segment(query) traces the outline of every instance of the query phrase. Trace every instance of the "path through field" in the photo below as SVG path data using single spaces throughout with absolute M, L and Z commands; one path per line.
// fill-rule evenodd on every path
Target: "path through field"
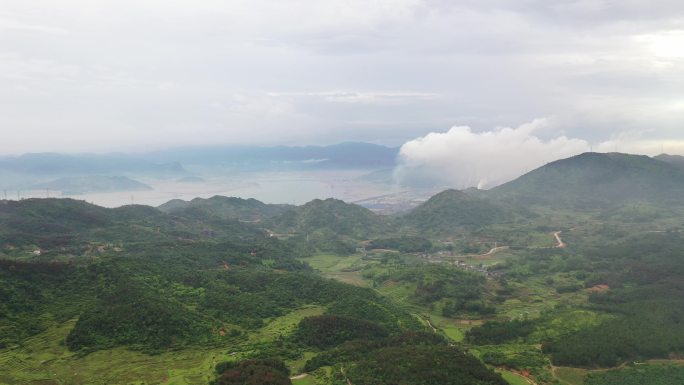
M 554 232 L 554 236 L 557 242 L 557 246 L 556 244 L 555 248 L 564 248 L 568 245 L 565 243 L 564 243 L 560 236 L 560 233 L 561 235 L 562 231 L 556 231 L 558 232 Z
M 486 253 L 476 256 L 476 258 L 482 258 L 490 256 L 495 254 L 501 251 L 509 249 L 509 246 L 499 246 L 491 249 Z
M 434 333 L 437 333 L 438 331 L 438 329 L 434 327 L 429 318 L 430 317 L 425 317 L 425 319 L 427 323 L 432 329 Z
M 290 377 L 290 380 L 296 380 L 305 378 L 309 376 L 309 374 L 307 373 L 303 373 L 298 375 Z

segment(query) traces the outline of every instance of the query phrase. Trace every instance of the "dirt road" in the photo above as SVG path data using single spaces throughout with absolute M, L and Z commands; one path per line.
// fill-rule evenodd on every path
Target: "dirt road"
M 561 235 L 562 231 L 556 231 L 558 232 L 554 232 L 554 236 L 557 242 L 557 246 L 556 244 L 555 248 L 564 248 L 567 246 L 566 243 L 564 243 L 560 236 L 560 233 Z

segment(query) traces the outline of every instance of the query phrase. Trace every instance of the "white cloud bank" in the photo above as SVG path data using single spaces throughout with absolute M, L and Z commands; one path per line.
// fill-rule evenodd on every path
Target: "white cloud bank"
M 461 189 L 471 187 L 487 189 L 514 179 L 524 173 L 541 166 L 551 161 L 576 155 L 590 150 L 591 146 L 587 141 L 560 136 L 549 140 L 540 139 L 535 133 L 549 126 L 548 119 L 537 119 L 530 123 L 524 124 L 516 128 L 500 127 L 491 131 L 477 132 L 466 126 L 455 126 L 445 133 L 432 133 L 405 143 L 400 149 L 399 164 L 394 173 L 396 179 L 400 184 L 418 186 L 447 186 Z

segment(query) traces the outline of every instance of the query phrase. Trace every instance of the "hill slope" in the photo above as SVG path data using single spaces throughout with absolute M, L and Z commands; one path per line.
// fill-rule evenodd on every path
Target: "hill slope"
M 656 156 L 653 158 L 679 167 L 684 169 L 684 156 L 677 155 L 661 154 Z
M 681 204 L 684 193 L 684 170 L 672 165 L 650 157 L 617 153 L 604 154 L 598 153 L 585 153 L 574 157 L 553 162 L 524 175 L 517 179 L 488 191 L 485 195 L 491 198 L 531 205 L 544 205 L 571 208 L 591 208 L 616 205 L 621 203 L 638 201 L 656 204 Z
M 215 216 L 225 219 L 234 219 L 244 221 L 251 221 L 255 222 L 278 215 L 292 208 L 293 206 L 277 204 L 266 204 L 253 198 L 245 199 L 234 197 L 214 196 L 207 199 L 197 198 L 190 201 L 185 201 L 177 199 L 168 202 L 158 207 L 161 211 L 181 216 L 204 217 Z
M 275 229 L 283 232 L 310 233 L 328 233 L 360 239 L 367 239 L 369 234 L 375 234 L 383 232 L 387 225 L 384 218 L 363 207 L 353 204 L 349 204 L 337 199 L 329 198 L 325 200 L 316 199 L 292 210 L 288 211 L 273 219 L 272 223 Z
M 447 233 L 461 227 L 479 227 L 495 223 L 514 221 L 515 214 L 510 210 L 499 204 L 456 190 L 446 190 L 434 196 L 402 217 L 402 223 L 423 233 Z
M 180 239 L 227 238 L 260 236 L 262 232 L 252 227 L 233 220 L 225 220 L 218 222 L 203 221 L 190 218 L 181 218 L 166 214 L 152 207 L 136 205 L 110 209 L 90 204 L 84 201 L 69 199 L 53 199 L 29 199 L 18 201 L 0 201 L 0 247 L 19 247 L 35 245 L 43 249 L 55 249 L 66 247 L 74 247 L 91 242 L 113 242 L 164 241 Z

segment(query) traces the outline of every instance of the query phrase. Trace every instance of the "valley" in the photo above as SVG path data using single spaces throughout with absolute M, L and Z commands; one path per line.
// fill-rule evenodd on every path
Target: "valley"
M 172 200 L 158 207 L 136 205 L 106 208 L 71 199 L 30 199 L 0 203 L 0 384 L 220 384 L 259 383 L 335 385 L 430 384 L 469 384 L 606 385 L 652 378 L 652 384 L 673 385 L 684 376 L 684 335 L 680 330 L 684 319 L 684 200 L 684 171 L 661 160 L 619 154 L 586 154 L 547 165 L 493 190 L 442 191 L 413 209 L 387 216 L 335 199 L 315 199 L 300 205 L 268 204 L 257 200 L 217 196 L 189 201 Z

